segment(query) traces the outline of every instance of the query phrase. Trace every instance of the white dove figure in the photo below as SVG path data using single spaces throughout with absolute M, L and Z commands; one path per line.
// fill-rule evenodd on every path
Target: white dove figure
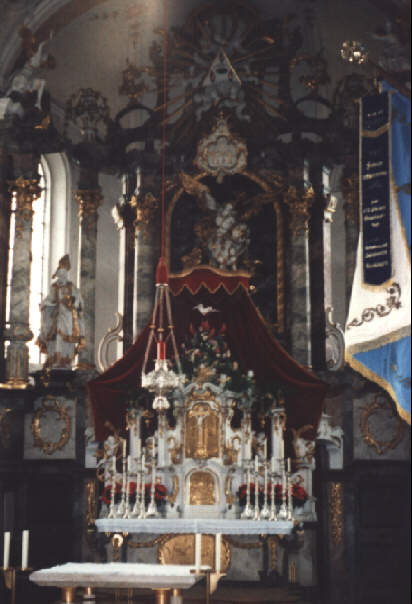
M 204 316 L 208 314 L 208 313 L 215 312 L 220 312 L 220 311 L 210 306 L 205 306 L 201 303 L 197 305 L 192 308 L 199 310 L 198 311 Z

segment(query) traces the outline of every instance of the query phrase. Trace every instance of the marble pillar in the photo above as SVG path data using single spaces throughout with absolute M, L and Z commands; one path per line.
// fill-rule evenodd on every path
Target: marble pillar
M 310 211 L 314 198 L 314 192 L 311 187 L 299 190 L 296 186 L 290 185 L 284 199 L 289 209 L 289 245 L 287 266 L 288 292 L 288 312 L 286 318 L 286 324 L 289 340 L 289 352 L 294 359 L 304 366 L 311 366 L 311 316 L 310 293 L 309 245 L 308 234 L 308 226 L 310 215 Z
M 137 257 L 136 278 L 137 276 L 136 298 L 135 302 L 136 308 L 135 318 L 136 316 L 135 331 L 136 335 L 139 334 L 149 319 L 153 310 L 155 287 L 155 263 L 158 257 L 158 248 L 154 249 L 153 240 L 150 232 L 139 230 L 136 235 Z
M 357 175 L 344 175 L 342 179 L 342 191 L 344 199 L 345 224 L 346 250 L 345 266 L 346 274 L 346 309 L 348 309 L 352 290 L 353 280 L 356 263 L 356 259 L 359 234 L 359 181 Z
M 37 178 L 24 178 L 20 175 L 15 181 L 11 182 L 9 190 L 12 194 L 15 227 L 10 294 L 10 308 L 9 323 L 3 338 L 8 341 L 6 364 L 6 381 L 8 388 L 25 388 L 28 384 L 29 363 L 28 348 L 26 342 L 32 339 L 33 335 L 30 329 L 29 320 L 29 301 L 32 233 L 33 202 L 41 193 Z
M 7 182 L 10 161 L 10 157 L 5 146 L 0 143 L 0 381 L 4 380 L 4 343 L 2 335 L 5 327 L 6 313 L 6 293 L 7 275 L 9 236 L 10 208 L 10 195 Z
M 96 261 L 97 229 L 98 209 L 104 200 L 99 187 L 94 189 L 80 189 L 75 192 L 75 197 L 79 206 L 80 232 L 80 289 L 84 303 L 83 313 L 85 329 L 85 338 L 86 342 L 85 346 L 79 353 L 78 368 L 84 370 L 95 370 L 95 295 Z

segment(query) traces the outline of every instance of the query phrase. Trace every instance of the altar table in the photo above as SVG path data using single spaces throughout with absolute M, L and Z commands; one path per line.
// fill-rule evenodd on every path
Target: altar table
M 197 519 L 175 519 L 153 518 L 142 519 L 102 518 L 95 521 L 98 532 L 139 533 L 143 533 L 178 534 L 182 533 L 209 534 L 247 535 L 258 534 L 287 534 L 291 532 L 294 526 L 294 521 L 280 520 L 276 521 L 262 520 L 222 519 L 213 519 L 209 518 Z
M 76 587 L 84 587 L 86 595 L 91 593 L 91 589 L 95 587 L 120 589 L 125 588 L 148 588 L 154 590 L 156 595 L 156 603 L 165 604 L 169 593 L 172 589 L 178 591 L 192 587 L 195 583 L 204 577 L 204 574 L 195 574 L 193 566 L 183 565 L 171 565 L 124 563 L 113 562 L 111 563 L 70 563 L 46 569 L 42 569 L 31 573 L 29 579 L 40 586 L 51 586 L 60 587 L 62 591 L 62 601 L 66 604 L 74 602 Z M 202 566 L 200 569 L 203 573 L 209 571 L 210 567 Z M 176 596 L 175 603 L 181 601 L 180 596 Z

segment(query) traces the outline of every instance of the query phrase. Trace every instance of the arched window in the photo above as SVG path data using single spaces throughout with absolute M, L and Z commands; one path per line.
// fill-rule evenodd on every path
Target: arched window
M 30 328 L 33 333 L 33 339 L 28 342 L 30 371 L 39 369 L 45 360 L 45 355 L 41 354 L 36 342 L 40 329 L 40 306 L 49 289 L 52 274 L 56 268 L 59 260 L 64 254 L 70 251 L 68 248 L 69 236 L 67 229 L 70 223 L 69 216 L 69 184 L 68 171 L 65 158 L 62 154 L 53 153 L 42 156 L 38 166 L 38 172 L 40 177 L 39 184 L 41 188 L 41 195 L 33 202 L 32 237 L 32 256 L 30 280 L 29 305 L 29 322 Z M 15 231 L 14 217 L 15 201 L 13 198 L 10 228 L 6 307 L 6 323 L 10 318 L 10 292 L 12 273 Z

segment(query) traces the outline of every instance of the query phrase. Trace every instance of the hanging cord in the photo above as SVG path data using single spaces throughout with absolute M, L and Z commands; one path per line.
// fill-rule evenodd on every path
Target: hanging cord
M 167 44 L 168 0 L 164 0 L 164 13 L 163 36 L 163 90 L 162 135 L 162 157 L 161 180 L 161 257 L 164 257 L 165 253 L 165 189 L 166 167 L 166 129 L 167 107 Z

